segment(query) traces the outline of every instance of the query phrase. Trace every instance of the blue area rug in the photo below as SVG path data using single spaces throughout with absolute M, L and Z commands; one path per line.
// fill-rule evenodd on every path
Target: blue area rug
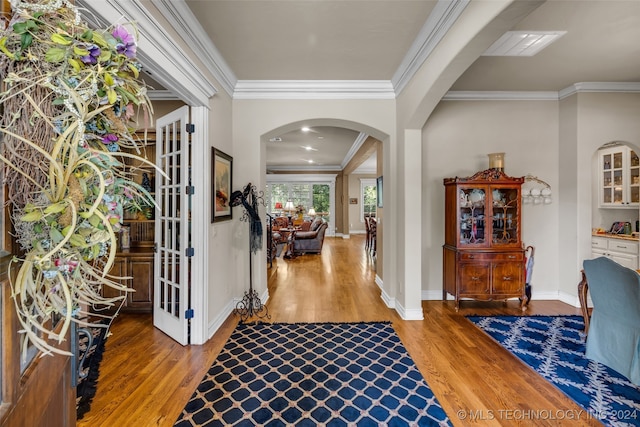
M 174 426 L 221 426 L 225 425 L 264 426 L 345 426 L 349 425 L 368 426 L 451 426 L 450 422 L 390 324 L 386 323 L 318 323 L 314 324 L 239 324 L 194 393 Z
M 585 358 L 585 343 L 583 318 L 579 316 L 499 316 L 491 317 L 467 316 L 469 320 L 475 324 L 546 379 L 557 387 L 595 418 L 600 419 L 605 425 L 618 426 L 640 426 L 640 389 L 615 371 L 597 362 Z

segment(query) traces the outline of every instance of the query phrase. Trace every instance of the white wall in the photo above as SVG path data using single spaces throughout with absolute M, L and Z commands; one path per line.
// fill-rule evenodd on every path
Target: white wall
M 519 177 L 531 174 L 550 184 L 554 199 L 553 203 L 548 205 L 524 204 L 522 215 L 522 238 L 525 245 L 532 245 L 536 248 L 535 265 L 532 283 L 534 297 L 557 296 L 558 282 L 558 205 L 556 197 L 558 185 L 558 102 L 552 101 L 443 101 L 438 106 L 423 129 L 423 206 L 421 215 L 424 223 L 422 261 L 423 265 L 422 294 L 424 299 L 442 299 L 442 246 L 444 242 L 444 192 L 443 179 L 456 176 L 463 177 L 488 168 L 488 153 L 505 152 L 505 173 L 512 176 Z
M 592 218 L 594 207 L 597 203 L 595 190 L 592 185 L 593 167 L 593 159 L 596 151 L 602 144 L 612 141 L 626 141 L 636 148 L 640 147 L 640 94 L 632 93 L 580 93 L 563 102 L 561 116 L 564 109 L 570 110 L 567 116 L 575 116 L 575 151 L 561 152 L 560 160 L 563 174 L 567 171 L 572 171 L 576 179 L 563 181 L 561 191 L 571 203 L 567 203 L 561 211 L 561 223 L 571 230 L 561 241 L 560 261 L 561 265 L 560 298 L 569 303 L 576 303 L 576 285 L 579 280 L 583 260 L 591 258 L 591 229 L 593 222 Z M 561 135 L 561 145 L 574 146 L 571 136 Z M 570 166 L 572 156 L 575 160 L 575 167 Z
M 211 223 L 208 230 L 208 291 L 207 296 L 209 337 L 213 334 L 226 318 L 233 307 L 233 299 L 238 296 L 236 284 L 238 280 L 236 270 L 232 267 L 236 261 L 230 247 L 239 244 L 235 231 L 235 225 L 238 221 L 239 208 L 232 208 L 232 220 Z M 205 156 L 210 165 L 211 159 L 211 147 L 214 147 L 233 157 L 232 189 L 238 189 L 238 182 L 236 178 L 236 164 L 243 153 L 235 149 L 233 144 L 231 123 L 232 119 L 232 100 L 222 91 L 210 100 L 209 129 L 209 144 L 200 150 L 194 151 L 195 155 Z M 206 190 L 211 195 L 211 188 L 207 188 Z M 248 252 L 248 239 L 247 243 L 245 252 Z M 211 214 L 209 210 L 208 214 L 209 218 Z

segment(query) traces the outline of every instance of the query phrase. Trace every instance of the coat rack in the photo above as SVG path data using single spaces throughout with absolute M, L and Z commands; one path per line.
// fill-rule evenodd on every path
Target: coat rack
M 239 220 L 249 223 L 249 290 L 245 291 L 243 299 L 237 303 L 233 313 L 241 317 L 241 323 L 253 317 L 271 319 L 267 308 L 262 302 L 257 292 L 253 289 L 252 257 L 258 250 L 262 248 L 262 238 L 263 234 L 262 225 L 259 215 L 259 205 L 265 206 L 263 192 L 257 192 L 257 188 L 250 183 L 241 191 L 236 191 L 231 194 L 231 206 L 234 207 L 240 205 L 243 207 L 243 213 Z

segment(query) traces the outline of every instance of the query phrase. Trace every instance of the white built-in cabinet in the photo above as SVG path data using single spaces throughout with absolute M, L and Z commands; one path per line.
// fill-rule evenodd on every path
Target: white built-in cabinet
M 593 258 L 604 256 L 624 266 L 635 270 L 639 268 L 638 255 L 638 241 L 609 237 L 600 237 L 592 236 L 592 254 Z
M 599 151 L 599 206 L 604 208 L 615 207 L 636 207 L 640 206 L 640 160 L 637 154 L 631 149 L 623 144 L 603 149 Z

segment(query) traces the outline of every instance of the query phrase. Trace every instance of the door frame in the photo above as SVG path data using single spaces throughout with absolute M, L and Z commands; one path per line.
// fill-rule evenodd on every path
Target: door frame
M 209 178 L 210 145 L 208 141 L 209 128 L 208 123 L 209 108 L 201 106 L 191 106 L 191 122 L 196 126 L 191 136 L 192 153 L 191 162 L 191 178 L 195 191 L 191 199 L 191 224 L 194 231 L 191 235 L 192 246 L 195 253 L 191 261 L 191 306 L 194 310 L 194 316 L 191 320 L 191 344 L 200 345 L 205 343 L 208 339 L 208 317 L 209 277 L 208 262 L 209 252 L 208 247 L 210 226 L 210 195 L 211 191 Z

